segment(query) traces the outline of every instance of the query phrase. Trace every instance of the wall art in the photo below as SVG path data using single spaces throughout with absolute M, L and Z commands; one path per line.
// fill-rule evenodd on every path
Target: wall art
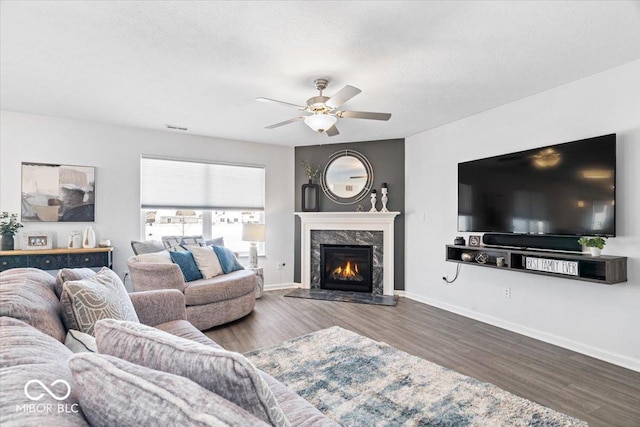
M 21 218 L 23 222 L 95 222 L 95 167 L 36 163 L 28 163 L 22 162 L 22 185 Z

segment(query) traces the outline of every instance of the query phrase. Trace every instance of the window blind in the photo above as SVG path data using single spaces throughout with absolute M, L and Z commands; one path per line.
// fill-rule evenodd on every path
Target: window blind
M 170 160 L 142 157 L 141 162 L 141 207 L 145 209 L 180 208 L 186 208 L 200 210 L 218 210 L 231 209 L 264 210 L 265 171 L 263 167 L 242 166 Z

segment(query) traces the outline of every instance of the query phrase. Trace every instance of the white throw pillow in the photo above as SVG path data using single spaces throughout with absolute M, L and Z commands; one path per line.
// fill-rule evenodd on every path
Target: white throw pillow
M 168 251 L 164 250 L 159 252 L 142 254 L 135 256 L 135 260 L 139 262 L 143 262 L 165 264 L 172 264 L 172 260 Z
M 208 279 L 223 274 L 223 270 L 218 258 L 214 251 L 209 247 L 203 247 L 192 245 L 186 247 L 192 254 L 200 271 L 202 274 L 203 278 Z
M 85 352 L 98 353 L 96 342 L 96 338 L 91 335 L 81 332 L 77 330 L 70 329 L 67 333 L 65 341 L 65 346 L 75 353 Z

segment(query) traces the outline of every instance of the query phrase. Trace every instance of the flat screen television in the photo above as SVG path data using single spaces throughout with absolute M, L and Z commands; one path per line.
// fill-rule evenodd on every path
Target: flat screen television
M 561 236 L 586 235 L 615 236 L 616 134 L 610 134 L 597 137 L 466 162 L 458 163 L 458 231 L 557 235 Z

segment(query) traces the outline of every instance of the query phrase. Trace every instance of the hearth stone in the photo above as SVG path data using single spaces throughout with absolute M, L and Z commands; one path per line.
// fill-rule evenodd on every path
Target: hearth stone
M 287 297 L 312 299 L 356 303 L 376 305 L 395 306 L 398 300 L 398 296 L 390 296 L 378 294 L 355 292 L 351 292 L 320 289 L 296 289 L 284 295 Z
M 311 272 L 310 270 L 311 281 L 310 285 L 311 289 L 320 289 L 320 244 L 327 244 L 348 245 L 352 244 L 363 245 L 371 245 L 373 250 L 372 264 L 373 266 L 373 295 L 381 295 L 384 293 L 383 288 L 383 231 L 331 230 L 311 230 Z

